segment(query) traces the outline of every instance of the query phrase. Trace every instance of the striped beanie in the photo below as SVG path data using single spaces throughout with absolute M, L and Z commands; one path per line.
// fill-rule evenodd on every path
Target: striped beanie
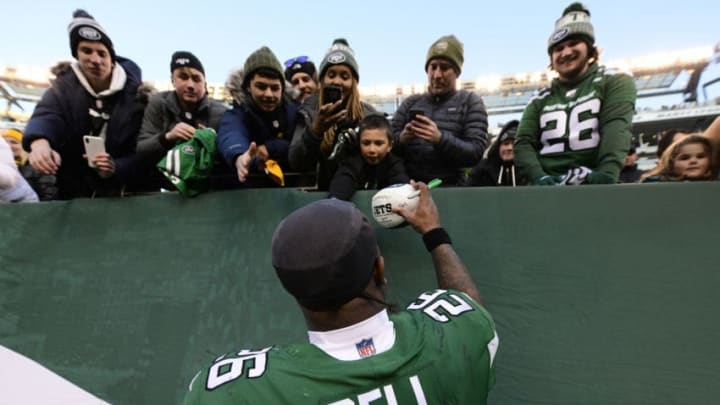
M 334 40 L 320 64 L 319 69 L 319 77 L 321 81 L 330 65 L 344 64 L 350 68 L 355 79 L 359 82 L 359 67 L 355 57 L 354 50 L 349 45 L 348 41 L 342 37 Z
M 73 14 L 73 18 L 68 26 L 68 32 L 70 40 L 70 45 L 72 56 L 77 58 L 77 49 L 80 41 L 89 41 L 100 42 L 107 47 L 114 63 L 116 56 L 112 41 L 103 28 L 93 17 L 84 10 L 78 9 Z
M 590 13 L 586 6 L 578 2 L 574 2 L 564 9 L 562 17 L 555 22 L 554 30 L 548 41 L 548 53 L 551 54 L 554 46 L 563 41 L 571 37 L 579 37 L 587 42 L 588 46 L 592 47 L 595 42 L 594 29 L 590 17 Z

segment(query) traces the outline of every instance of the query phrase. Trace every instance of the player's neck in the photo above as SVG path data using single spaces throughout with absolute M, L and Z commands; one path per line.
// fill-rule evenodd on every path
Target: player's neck
M 356 324 L 374 316 L 385 308 L 381 304 L 362 298 L 356 298 L 336 310 L 332 311 L 314 311 L 301 307 L 305 318 L 308 330 L 321 332 L 340 329 Z

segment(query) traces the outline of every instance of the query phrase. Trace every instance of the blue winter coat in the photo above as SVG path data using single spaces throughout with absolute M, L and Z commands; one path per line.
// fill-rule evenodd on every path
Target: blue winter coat
M 257 146 L 265 145 L 267 149 L 270 159 L 277 160 L 284 172 L 291 171 L 288 162 L 288 152 L 290 144 L 296 125 L 297 119 L 298 105 L 284 97 L 281 105 L 284 117 L 274 117 L 285 120 L 280 125 L 286 125 L 286 130 L 274 135 L 273 124 L 276 120 L 269 115 L 264 114 L 251 107 L 247 102 L 240 104 L 235 103 L 234 108 L 224 113 L 219 127 L 217 139 L 217 146 L 219 152 L 230 167 L 234 167 L 236 158 L 247 151 L 251 142 L 255 142 Z
M 137 137 L 142 120 L 144 105 L 137 97 L 137 90 L 142 81 L 140 68 L 132 61 L 118 56 L 116 61 L 126 72 L 127 79 L 124 88 L 106 99 L 112 106 L 106 132 L 105 148 L 115 161 L 115 175 L 108 179 L 101 179 L 82 156 L 85 152 L 83 142 L 83 135 L 94 135 L 89 112 L 90 107 L 94 105 L 95 99 L 81 84 L 73 71 L 69 70 L 59 75 L 51 87 L 45 92 L 37 105 L 25 130 L 22 146 L 29 152 L 32 141 L 43 137 L 50 142 L 51 147 L 60 154 L 62 162 L 57 174 L 58 197 L 62 199 L 81 197 L 119 195 L 123 189 L 130 191 L 143 189 L 143 179 L 137 168 L 135 151 Z

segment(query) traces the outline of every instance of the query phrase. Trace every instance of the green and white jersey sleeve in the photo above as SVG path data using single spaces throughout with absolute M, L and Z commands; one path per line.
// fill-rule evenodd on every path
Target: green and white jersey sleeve
M 633 79 L 628 75 L 611 73 L 601 66 L 592 64 L 583 79 L 571 86 L 555 80 L 551 87 L 543 89 L 529 103 L 524 112 L 518 129 L 516 145 L 516 160 L 522 172 L 532 179 L 545 175 L 564 175 L 570 168 L 582 166 L 605 172 L 617 178 L 623 165 L 624 157 L 630 145 L 631 135 L 630 131 L 636 96 L 636 91 Z
M 465 294 L 457 291 L 436 290 L 423 293 L 403 311 L 390 316 L 396 331 L 395 343 L 391 349 L 376 355 L 353 361 L 337 360 L 311 344 L 304 344 L 269 347 L 257 350 L 241 350 L 220 357 L 208 368 L 198 373 L 192 381 L 185 400 L 186 404 L 311 404 L 338 405 L 363 404 L 435 404 L 440 403 L 485 404 L 488 392 L 494 383 L 494 357 L 499 343 L 492 318 L 484 309 Z

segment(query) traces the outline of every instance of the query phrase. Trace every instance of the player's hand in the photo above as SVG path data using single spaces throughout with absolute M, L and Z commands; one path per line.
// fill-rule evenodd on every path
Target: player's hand
M 415 136 L 431 143 L 436 144 L 440 142 L 442 135 L 435 122 L 429 118 L 423 115 L 418 115 L 408 123 L 409 128 Z
M 247 151 L 238 157 L 235 161 L 235 166 L 237 171 L 238 179 L 243 184 L 247 179 L 248 174 L 250 165 L 258 153 L 258 148 L 255 142 L 251 142 L 251 143 Z
M 543 175 L 532 182 L 536 185 L 544 186 L 553 185 L 561 185 L 562 179 L 562 177 L 560 176 Z
M 438 209 L 431 196 L 428 186 L 422 182 L 411 181 L 411 184 L 415 189 L 420 190 L 419 199 L 417 208 L 413 211 L 403 208 L 396 208 L 394 206 L 392 211 L 402 216 L 419 234 L 424 234 L 433 229 L 441 227 L 440 219 Z
M 94 157 L 93 162 L 95 169 L 100 177 L 104 179 L 112 177 L 115 173 L 115 164 L 113 158 L 107 153 L 99 153 Z
M 347 117 L 347 109 L 341 109 L 342 103 L 342 99 L 332 103 L 328 103 L 321 106 L 318 111 L 313 121 L 313 131 L 315 135 L 321 137 L 329 129 L 338 122 Z
M 166 139 L 171 142 L 185 141 L 189 140 L 194 136 L 196 129 L 190 125 L 184 122 L 180 122 L 173 127 L 170 131 L 165 134 Z
M 31 151 L 28 155 L 28 159 L 32 167 L 42 174 L 51 175 L 56 174 L 62 162 L 60 155 L 56 151 L 52 149 L 47 139 L 42 138 L 34 140 L 31 144 Z
M 588 175 L 585 181 L 585 184 L 613 184 L 617 183 L 615 178 L 609 174 L 602 172 L 598 171 L 594 171 Z

